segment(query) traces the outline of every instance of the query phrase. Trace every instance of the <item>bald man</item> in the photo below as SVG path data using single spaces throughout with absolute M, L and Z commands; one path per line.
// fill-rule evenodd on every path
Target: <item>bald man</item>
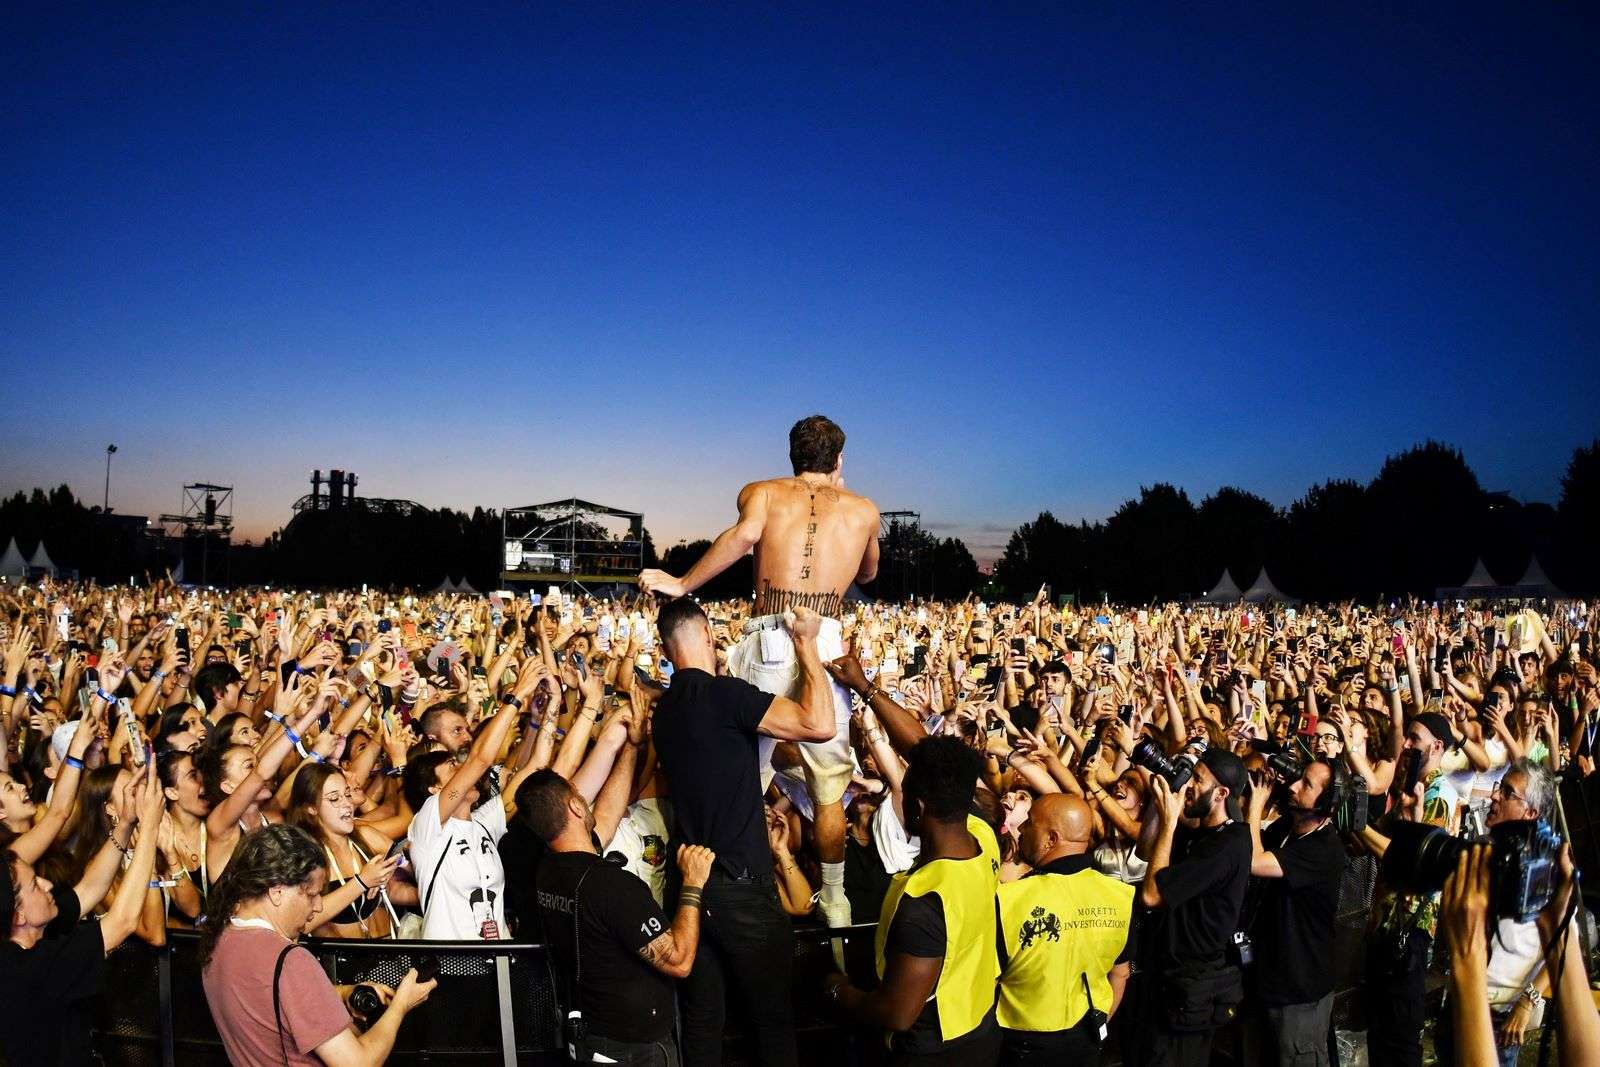
M 1129 971 L 1129 931 L 1134 888 L 1093 869 L 1088 854 L 1094 820 L 1089 806 L 1077 796 L 1056 793 L 1037 797 L 1018 837 L 1022 854 L 1033 869 L 1027 876 L 999 887 L 1003 955 L 997 1015 L 1004 1039 L 1001 1065 L 1097 1061 L 1107 1022 L 1120 1002 Z

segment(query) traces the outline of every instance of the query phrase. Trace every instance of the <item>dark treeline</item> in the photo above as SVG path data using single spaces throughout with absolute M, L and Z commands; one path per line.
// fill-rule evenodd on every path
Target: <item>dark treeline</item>
M 1479 557 L 1499 583 L 1515 583 L 1536 555 L 1552 581 L 1569 593 L 1600 589 L 1600 571 L 1594 536 L 1600 516 L 1600 440 L 1575 450 L 1565 473 L 1559 505 L 1519 503 L 1503 494 L 1486 492 L 1457 449 L 1431 441 L 1389 458 L 1371 483 L 1337 480 L 1320 483 L 1284 510 L 1243 489 L 1225 486 L 1196 505 L 1183 490 L 1162 482 L 1142 489 L 1103 522 L 1067 525 L 1046 512 L 1015 530 L 994 569 L 994 584 L 1009 597 L 1027 597 L 1044 582 L 1058 592 L 1128 602 L 1187 598 L 1211 589 L 1226 567 L 1243 589 L 1253 582 L 1264 565 L 1278 589 L 1309 600 L 1362 599 L 1410 594 L 1430 597 L 1437 588 L 1462 584 Z
M 1431 441 L 1389 458 L 1371 482 L 1328 480 L 1282 510 L 1243 488 L 1223 487 L 1197 504 L 1181 489 L 1162 482 L 1145 488 L 1102 522 L 1067 525 L 1047 511 L 1015 530 L 987 583 L 964 542 L 913 528 L 894 528 L 883 544 L 883 564 L 869 595 L 896 600 L 912 595 L 957 599 L 973 592 L 1024 600 L 1045 583 L 1059 593 L 1129 602 L 1190 597 L 1210 589 L 1225 568 L 1246 588 L 1265 565 L 1279 589 L 1301 598 L 1324 600 L 1419 594 L 1462 582 L 1480 556 L 1498 582 L 1515 583 L 1535 554 L 1554 583 L 1571 593 L 1600 591 L 1600 560 L 1594 532 L 1600 528 L 1600 440 L 1573 451 L 1557 505 L 1523 503 L 1484 490 L 1458 450 Z M 497 585 L 502 550 L 500 513 L 480 508 L 470 513 L 418 507 L 408 514 L 360 509 L 302 512 L 260 546 L 212 544 L 203 560 L 212 583 L 432 588 L 448 576 L 485 590 Z M 146 534 L 139 518 L 101 515 L 62 486 L 0 499 L 0 548 L 13 537 L 26 556 L 42 538 L 57 565 L 109 582 L 177 565 L 174 547 Z M 701 591 L 708 597 L 747 595 L 752 585 L 751 560 L 745 558 Z M 682 575 L 710 544 L 704 540 L 674 545 L 659 560 L 667 571 Z M 184 556 L 186 579 L 199 581 L 201 554 L 193 541 Z M 657 565 L 656 549 L 645 530 L 646 566 Z

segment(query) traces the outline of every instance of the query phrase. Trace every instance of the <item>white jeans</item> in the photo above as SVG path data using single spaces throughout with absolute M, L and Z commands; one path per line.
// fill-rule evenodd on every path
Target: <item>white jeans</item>
M 728 668 L 731 674 L 770 694 L 796 700 L 801 684 L 801 668 L 792 640 L 779 614 L 753 618 L 744 626 L 742 639 L 728 652 Z M 835 716 L 835 737 L 825 742 L 800 742 L 800 748 L 808 786 L 818 806 L 839 802 L 853 777 L 854 765 L 849 742 L 851 692 L 830 680 Z M 823 618 L 817 641 L 819 656 L 825 663 L 844 655 L 841 623 L 833 618 Z M 761 737 L 759 751 L 763 788 L 769 785 L 773 773 L 770 765 L 775 739 Z

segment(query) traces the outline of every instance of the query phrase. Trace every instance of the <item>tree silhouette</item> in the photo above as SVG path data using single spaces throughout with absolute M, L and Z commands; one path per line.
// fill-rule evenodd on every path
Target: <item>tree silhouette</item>
M 1594 590 L 1600 587 L 1600 557 L 1595 548 L 1600 533 L 1600 438 L 1588 444 L 1574 450 L 1562 480 L 1562 490 L 1557 507 L 1559 572 L 1550 576 L 1574 589 Z
M 1262 567 L 1279 560 L 1269 558 L 1269 548 L 1280 545 L 1284 521 L 1277 509 L 1262 497 L 1235 487 L 1225 486 L 1206 498 L 1197 509 L 1197 566 L 1201 580 L 1198 588 L 1210 589 L 1226 568 L 1243 589 L 1248 586 Z

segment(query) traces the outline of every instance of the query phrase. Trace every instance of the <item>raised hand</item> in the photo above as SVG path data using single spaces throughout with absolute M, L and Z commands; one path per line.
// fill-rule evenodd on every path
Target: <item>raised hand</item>
M 682 597 L 686 592 L 682 580 L 658 569 L 646 569 L 640 572 L 639 587 L 642 594 L 646 594 L 671 598 Z

